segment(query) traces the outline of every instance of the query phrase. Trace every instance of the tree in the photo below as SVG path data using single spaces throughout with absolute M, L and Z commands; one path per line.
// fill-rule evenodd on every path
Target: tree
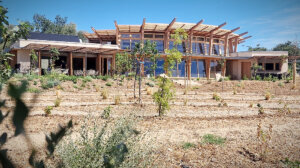
M 11 75 L 11 68 L 9 64 L 9 60 L 11 60 L 11 57 L 15 55 L 8 53 L 9 47 L 12 44 L 20 38 L 27 38 L 30 29 L 30 25 L 24 22 L 20 22 L 19 25 L 15 26 L 9 25 L 7 14 L 7 9 L 2 6 L 0 6 L 0 83 L 5 82 Z
M 257 71 L 262 69 L 262 66 L 261 66 L 256 63 L 254 63 L 251 68 L 252 68 L 252 69 L 254 72 L 254 77 L 256 77 Z
M 183 29 L 180 28 L 175 30 L 174 34 L 171 34 L 171 38 L 174 39 L 173 46 L 174 47 L 170 50 L 166 49 L 165 51 L 166 55 L 166 61 L 164 64 L 164 70 L 169 73 L 170 77 L 172 75 L 171 70 L 173 70 L 176 63 L 181 62 L 182 56 L 183 54 L 179 51 L 178 50 L 178 45 L 182 45 L 184 40 L 185 40 L 188 38 L 188 34 L 186 33 L 184 29 Z
M 248 51 L 266 51 L 268 50 L 264 47 L 260 47 L 260 44 L 257 44 L 256 47 L 254 47 L 248 46 Z
M 134 57 L 133 66 L 135 67 L 136 73 L 135 80 L 136 82 L 137 73 L 139 73 L 139 103 L 141 103 L 141 78 L 142 80 L 141 68 L 142 66 L 140 65 L 144 64 L 145 58 L 150 58 L 155 56 L 152 55 L 157 55 L 158 52 L 156 48 L 156 44 L 155 43 L 151 43 L 148 39 L 145 43 L 145 44 L 142 45 L 142 43 L 137 43 L 136 42 L 135 47 L 132 52 L 133 59 Z M 134 92 L 135 90 L 135 82 L 134 84 Z
M 285 43 L 279 44 L 273 48 L 273 51 L 288 51 L 288 55 L 291 56 L 296 56 L 300 55 L 300 49 L 298 44 L 296 43 L 298 42 L 294 42 L 288 41 Z
M 31 69 L 35 69 L 36 67 L 36 65 L 38 61 L 38 56 L 36 54 L 35 50 L 32 49 L 30 53 L 31 63 Z
M 51 66 L 51 70 L 54 70 L 55 66 L 55 61 L 59 59 L 59 55 L 60 55 L 59 51 L 55 48 L 51 48 L 50 51 Z
M 117 53 L 116 56 L 116 67 L 115 71 L 120 74 L 124 74 L 132 69 L 132 60 L 131 55 L 126 52 L 122 52 L 124 53 Z
M 160 77 L 158 78 L 159 84 L 159 89 L 158 91 L 154 93 L 153 98 L 155 102 L 158 106 L 158 110 L 159 116 L 163 116 L 166 112 L 166 111 L 170 109 L 169 103 L 172 98 L 173 98 L 174 94 L 173 84 L 171 80 L 165 77 Z

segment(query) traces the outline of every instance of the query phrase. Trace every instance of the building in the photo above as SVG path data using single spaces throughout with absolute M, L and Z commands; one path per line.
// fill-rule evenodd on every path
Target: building
M 40 60 L 39 67 L 41 73 L 47 68 L 46 64 L 49 57 L 49 49 L 56 46 L 62 54 L 63 60 L 67 65 L 70 75 L 80 75 L 81 73 L 73 73 L 81 70 L 83 75 L 88 74 L 88 71 L 93 71 L 97 74 L 103 75 L 113 73 L 115 62 L 115 54 L 122 51 L 134 49 L 135 43 L 141 42 L 145 42 L 146 40 L 155 41 L 161 57 L 158 61 L 158 67 L 155 72 L 156 75 L 164 73 L 163 66 L 166 54 L 164 53 L 165 49 L 172 49 L 174 40 L 170 36 L 176 29 L 181 28 L 185 30 L 188 34 L 188 39 L 178 46 L 178 50 L 183 53 L 183 57 L 182 61 L 176 65 L 176 69 L 172 71 L 172 76 L 180 78 L 186 76 L 190 78 L 196 77 L 199 78 L 215 78 L 222 73 L 232 77 L 232 79 L 240 79 L 244 77 L 250 78 L 252 74 L 251 66 L 256 63 L 265 67 L 258 73 L 263 75 L 267 74 L 280 75 L 287 73 L 287 61 L 283 61 L 289 53 L 285 52 L 277 52 L 273 51 L 259 52 L 237 52 L 238 45 L 242 43 L 251 36 L 244 37 L 248 32 L 238 34 L 234 33 L 239 30 L 239 27 L 231 30 L 223 29 L 226 24 L 226 22 L 217 26 L 203 24 L 203 19 L 197 23 L 187 23 L 177 22 L 175 17 L 169 24 L 155 23 L 147 23 L 145 18 L 141 25 L 118 25 L 115 20 L 115 29 L 109 30 L 97 30 L 92 28 L 93 33 L 86 33 L 85 35 L 88 39 L 89 43 L 82 43 L 78 40 L 74 41 L 68 41 L 66 37 L 62 37 L 63 40 L 41 38 L 37 39 L 29 38 L 29 40 L 21 40 L 12 47 L 12 51 L 17 53 L 17 58 L 14 63 L 20 64 L 20 71 L 27 70 L 30 60 L 27 56 L 31 49 L 38 51 Z M 145 75 L 149 73 L 150 61 L 146 59 L 143 69 Z M 222 70 L 217 61 L 224 58 L 227 61 Z

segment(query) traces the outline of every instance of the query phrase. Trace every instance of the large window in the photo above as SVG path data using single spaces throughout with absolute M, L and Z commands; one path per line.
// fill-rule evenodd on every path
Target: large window
M 121 49 L 130 49 L 130 40 L 121 40 Z
M 274 70 L 274 64 L 272 63 L 265 63 L 265 70 Z

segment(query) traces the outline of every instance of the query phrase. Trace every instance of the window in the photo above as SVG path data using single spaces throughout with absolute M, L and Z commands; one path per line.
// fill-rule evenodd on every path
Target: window
M 198 37 L 197 40 L 200 41 L 205 41 L 203 37 Z
M 213 39 L 213 43 L 219 43 L 219 39 Z
M 156 42 L 156 47 L 157 45 L 156 49 L 157 47 L 158 52 L 160 52 L 160 53 L 164 51 L 164 41 L 162 40 L 157 40 L 153 41 Z
M 156 33 L 155 38 L 162 39 L 164 38 L 164 35 L 157 34 Z
M 210 38 L 206 38 L 206 41 L 209 42 L 210 40 Z
M 144 34 L 144 38 L 153 38 L 153 34 Z
M 212 54 L 215 55 L 219 55 L 219 45 L 215 44 L 213 44 L 213 49 Z
M 140 40 L 131 40 L 131 49 L 133 50 L 135 48 L 135 44 L 140 42 Z
M 280 65 L 281 64 L 277 63 L 275 65 L 275 70 L 280 71 Z
M 121 49 L 130 49 L 130 40 L 121 40 Z
M 272 63 L 266 63 L 265 66 L 265 70 L 274 70 L 274 64 Z
M 130 36 L 130 34 L 121 34 L 121 38 L 129 38 Z
M 140 38 L 140 34 L 132 34 L 131 37 L 134 38 Z

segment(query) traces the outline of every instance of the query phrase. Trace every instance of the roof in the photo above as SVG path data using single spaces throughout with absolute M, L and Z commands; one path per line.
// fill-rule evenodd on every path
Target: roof
M 281 56 L 285 55 L 283 56 L 288 56 L 288 51 L 241 51 L 243 52 L 230 53 L 230 56 L 233 57 L 277 57 Z
M 79 36 L 70 35 L 54 34 L 50 34 L 35 32 L 30 32 L 27 38 L 27 39 L 42 40 L 57 41 L 74 42 L 80 42 L 79 38 L 77 37 Z
M 92 29 L 94 33 L 87 33 L 83 34 L 88 38 L 90 39 L 94 38 L 114 37 L 115 39 L 116 31 L 117 29 L 117 31 L 121 33 L 141 33 L 142 31 L 146 33 L 148 32 L 161 33 L 172 32 L 180 27 L 189 33 L 193 33 L 194 36 L 208 36 L 211 34 L 216 38 L 224 38 L 227 34 L 229 39 L 236 38 L 238 38 L 239 42 L 240 43 L 244 41 L 246 39 L 252 37 L 250 36 L 243 38 L 242 36 L 248 33 L 249 32 L 245 32 L 240 34 L 237 34 L 233 33 L 241 28 L 240 27 L 230 30 L 221 28 L 227 24 L 226 22 L 217 26 L 215 25 L 202 24 L 204 20 L 202 20 L 197 23 L 192 23 L 176 22 L 176 18 L 174 18 L 171 23 L 167 24 L 168 23 L 147 23 L 145 18 L 142 24 L 140 25 L 118 25 L 116 21 L 115 22 L 116 30 L 96 30 L 93 27 Z
M 47 51 L 51 49 L 52 48 L 56 48 L 61 52 L 71 52 L 90 53 L 112 54 L 122 50 L 117 45 L 105 44 L 86 43 L 74 42 L 65 42 L 59 41 L 39 40 L 34 40 L 30 39 L 26 40 L 22 39 L 13 44 L 11 48 L 16 50 L 21 49 L 33 49 L 39 51 Z

